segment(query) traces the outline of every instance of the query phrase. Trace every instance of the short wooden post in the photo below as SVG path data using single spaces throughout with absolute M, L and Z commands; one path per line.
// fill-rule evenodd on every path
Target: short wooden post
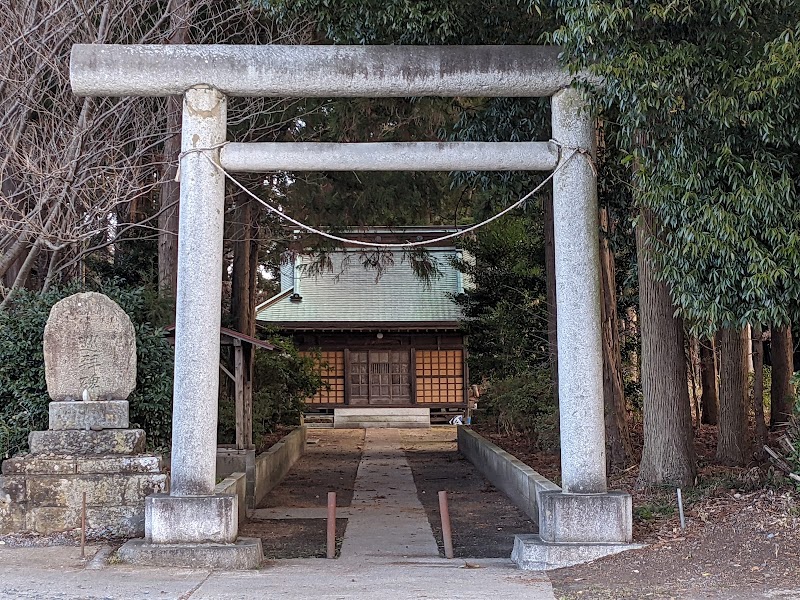
M 82 500 L 81 523 L 81 559 L 85 558 L 86 531 L 86 494 L 85 490 L 82 494 Z
M 327 552 L 326 556 L 329 560 L 335 558 L 336 548 L 336 492 L 328 492 L 327 501 Z
M 454 558 L 452 539 L 452 534 L 447 495 L 447 491 L 439 491 L 438 495 L 442 529 L 443 544 L 446 558 L 450 559 Z

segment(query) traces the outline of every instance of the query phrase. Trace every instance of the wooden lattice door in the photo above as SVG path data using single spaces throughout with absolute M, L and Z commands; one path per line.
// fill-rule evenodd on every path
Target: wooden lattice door
M 385 350 L 372 350 L 368 351 L 350 351 L 350 404 L 359 405 L 399 405 L 411 403 L 410 353 L 406 351 Z

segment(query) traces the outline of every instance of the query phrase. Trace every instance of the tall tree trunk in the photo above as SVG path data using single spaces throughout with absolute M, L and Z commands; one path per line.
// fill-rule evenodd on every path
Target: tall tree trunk
M 720 333 L 720 377 L 717 456 L 719 462 L 730 465 L 744 465 L 747 459 L 747 397 L 746 393 L 747 385 L 746 335 L 745 329 L 723 329 Z
M 771 344 L 772 374 L 770 397 L 771 395 L 771 408 L 770 423 L 773 428 L 788 421 L 793 409 L 794 390 L 790 380 L 793 374 L 793 346 L 791 326 L 771 327 Z
M 700 403 L 701 403 L 697 388 L 697 383 L 700 378 L 699 357 L 699 349 L 700 343 L 698 339 L 693 337 L 688 342 L 687 350 L 689 369 L 689 382 L 691 391 L 690 398 L 690 404 L 692 408 L 693 419 L 695 426 L 699 428 L 702 421 Z
M 167 99 L 167 137 L 164 144 L 164 165 L 163 182 L 160 190 L 159 205 L 161 212 L 158 219 L 158 270 L 159 290 L 163 295 L 175 297 L 177 289 L 177 274 L 180 188 L 175 179 L 181 147 L 182 96 L 172 96 Z M 171 0 L 170 11 L 170 35 L 166 43 L 173 44 L 186 44 L 188 36 L 188 18 L 191 0 Z
M 237 204 L 234 214 L 234 222 L 231 228 L 233 239 L 233 261 L 231 295 L 231 314 L 235 329 L 250 336 L 251 326 L 251 290 L 250 255 L 251 245 L 250 241 L 251 229 L 252 204 L 243 192 L 239 192 L 236 197 Z
M 747 372 L 749 374 L 754 372 L 754 366 L 752 353 L 753 351 L 753 337 L 751 327 L 749 324 L 744 328 L 745 354 L 745 360 Z
M 260 242 L 260 229 L 258 225 L 259 211 L 259 206 L 251 201 L 251 216 L 249 233 L 248 237 L 250 245 L 249 258 L 250 262 L 249 269 L 249 274 L 250 278 L 249 282 L 250 296 L 248 308 L 249 308 L 249 325 L 248 330 L 242 332 L 255 337 L 256 321 L 256 314 L 255 309 L 258 299 L 258 285 Z
M 763 458 L 764 446 L 767 442 L 767 428 L 764 413 L 764 373 L 763 340 L 762 329 L 760 325 L 753 325 L 751 329 L 752 335 L 752 354 L 754 371 L 753 390 L 753 407 L 756 429 L 756 434 L 755 453 L 759 458 Z
M 655 231 L 651 215 L 643 210 L 636 232 L 640 295 L 641 374 L 644 414 L 644 446 L 640 466 L 639 485 L 668 483 L 683 486 L 690 485 L 695 481 L 696 469 L 684 347 L 684 335 L 682 321 L 674 317 L 674 309 L 668 288 L 656 279 L 646 245 L 648 233 Z
M 258 266 L 258 244 L 254 222 L 254 203 L 241 191 L 236 197 L 236 207 L 231 228 L 231 234 L 233 238 L 233 263 L 231 283 L 231 313 L 234 329 L 246 335 L 255 336 L 255 312 L 256 278 Z M 252 446 L 252 384 L 256 349 L 250 344 L 243 344 L 242 353 L 243 386 L 242 399 L 244 410 L 244 421 L 243 426 L 246 446 Z
M 557 312 L 556 299 L 554 232 L 553 202 L 551 196 L 546 196 L 543 202 L 544 234 L 544 244 L 546 283 L 548 339 L 548 351 L 555 407 L 559 406 L 558 374 Z
M 600 227 L 605 234 L 600 235 L 601 290 L 602 296 L 601 308 L 603 351 L 603 374 L 606 441 L 608 449 L 608 459 L 612 468 L 623 468 L 628 465 L 633 453 L 627 421 L 627 412 L 623 384 L 618 321 L 614 256 L 607 239 L 610 229 L 608 215 L 606 208 L 600 208 Z
M 718 421 L 718 398 L 717 375 L 717 364 L 714 338 L 713 336 L 705 340 L 700 340 L 701 389 L 702 388 L 701 400 L 702 408 L 702 423 L 712 425 L 716 425 Z

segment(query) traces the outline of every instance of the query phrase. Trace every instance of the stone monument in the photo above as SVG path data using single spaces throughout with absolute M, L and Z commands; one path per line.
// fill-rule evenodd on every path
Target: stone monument
M 95 536 L 134 537 L 144 534 L 145 496 L 165 491 L 167 483 L 159 456 L 145 453 L 145 431 L 129 428 L 129 395 L 136 386 L 136 346 L 133 325 L 125 312 L 106 295 L 90 292 L 75 294 L 56 303 L 51 310 L 44 332 L 44 357 L 47 388 L 50 398 L 48 431 L 32 431 L 29 436 L 30 453 L 3 461 L 0 483 L 0 533 L 27 531 L 44 534 L 73 530 L 80 526 L 83 495 L 85 491 L 87 532 Z

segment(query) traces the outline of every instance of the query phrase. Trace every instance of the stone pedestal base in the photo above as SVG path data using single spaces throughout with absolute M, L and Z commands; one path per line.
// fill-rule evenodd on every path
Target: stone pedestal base
M 602 494 L 575 494 L 558 491 L 543 491 L 538 494 L 539 506 L 539 535 L 543 541 L 555 543 L 597 543 L 626 544 L 632 542 L 632 501 L 629 494 L 621 492 L 610 492 Z
M 206 543 L 162 544 L 153 544 L 141 539 L 128 540 L 117 552 L 117 556 L 121 562 L 140 566 L 201 568 L 206 569 L 241 570 L 258 568 L 263 560 L 263 550 L 260 538 L 240 538 L 234 543 L 228 544 Z
M 608 543 L 551 543 L 543 541 L 538 535 L 516 535 L 511 559 L 520 568 L 526 570 L 550 570 L 589 562 L 599 558 L 624 551 L 642 548 L 640 544 Z
M 162 474 L 160 457 L 153 455 L 121 456 L 117 455 L 79 456 L 62 454 L 58 455 L 29 455 L 12 458 L 3 462 L 3 475 L 0 479 L 0 533 L 33 532 L 45 535 L 80 529 L 83 493 L 86 493 L 87 534 L 94 537 L 131 537 L 144 535 L 144 501 L 147 496 L 166 490 L 166 475 Z
M 206 496 L 172 496 L 164 494 L 156 494 L 145 498 L 145 541 L 149 544 L 159 545 L 170 544 L 202 544 L 206 543 L 229 544 L 235 542 L 238 534 L 238 496 L 225 494 Z
M 83 455 L 124 455 L 139 454 L 145 452 L 145 431 L 136 429 L 108 429 L 103 431 L 79 430 L 62 430 L 32 431 L 29 435 L 29 445 L 31 454 Z
M 49 403 L 49 429 L 54 430 L 127 429 L 129 425 L 129 402 L 125 400 L 112 400 L 108 401 L 53 402 Z

